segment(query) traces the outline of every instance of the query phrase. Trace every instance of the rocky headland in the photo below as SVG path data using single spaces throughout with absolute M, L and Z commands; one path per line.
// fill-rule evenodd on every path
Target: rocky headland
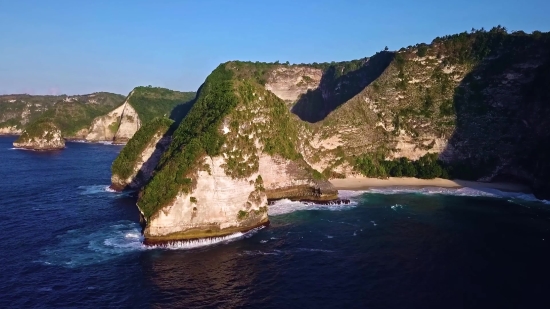
M 199 90 L 195 103 L 185 118 L 170 129 L 149 130 L 130 152 L 120 152 L 126 158 L 113 165 L 113 188 L 141 188 L 137 205 L 141 212 L 146 241 L 150 243 L 220 236 L 249 229 L 267 222 L 268 200 L 288 199 L 329 202 L 337 198 L 337 191 L 328 179 L 371 177 L 457 178 L 485 182 L 512 181 L 529 186 L 539 198 L 550 196 L 550 166 L 547 161 L 550 126 L 549 119 L 550 34 L 546 33 L 509 33 L 501 26 L 488 31 L 480 30 L 437 38 L 429 44 L 419 44 L 395 51 L 383 51 L 371 57 L 351 61 L 314 64 L 286 64 L 231 61 L 220 65 L 206 80 Z

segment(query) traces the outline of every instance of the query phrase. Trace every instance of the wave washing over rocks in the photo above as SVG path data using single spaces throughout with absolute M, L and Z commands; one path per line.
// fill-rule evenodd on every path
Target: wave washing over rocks
M 259 231 L 262 227 L 254 229 L 244 233 L 236 233 L 222 237 L 185 241 L 181 241 L 160 245 L 149 246 L 143 244 L 143 238 L 140 232 L 141 229 L 138 223 L 129 221 L 120 221 L 115 224 L 96 230 L 85 228 L 70 230 L 63 234 L 57 237 L 55 241 L 41 252 L 42 258 L 35 261 L 47 265 L 54 265 L 67 267 L 71 268 L 105 262 L 122 256 L 128 253 L 147 250 L 155 250 L 166 249 L 170 250 L 191 249 L 215 245 L 224 244 L 237 240 L 250 237 Z

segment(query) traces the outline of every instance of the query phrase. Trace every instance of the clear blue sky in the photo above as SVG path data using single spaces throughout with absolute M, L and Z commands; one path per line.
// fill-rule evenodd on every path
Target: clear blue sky
M 0 93 L 71 94 L 107 91 L 126 94 L 137 85 L 152 85 L 178 90 L 196 90 L 212 70 L 220 63 L 230 60 L 317 62 L 351 60 L 371 55 L 387 46 L 392 50 L 422 42 L 430 42 L 435 37 L 483 27 L 487 29 L 500 24 L 509 30 L 550 31 L 550 0 L 411 1 L 321 0 L 219 0 L 149 0 L 0 0 Z

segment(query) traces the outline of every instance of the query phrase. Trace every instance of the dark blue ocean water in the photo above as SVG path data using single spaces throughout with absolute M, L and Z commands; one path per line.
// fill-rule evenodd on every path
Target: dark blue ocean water
M 9 149 L 14 138 L 0 136 L 0 217 L 2 236 L 0 243 L 0 308 L 7 308 L 249 308 L 550 308 L 550 205 L 535 201 L 531 196 L 494 191 L 456 190 L 429 188 L 420 191 L 385 189 L 362 193 L 342 192 L 355 202 L 350 206 L 307 206 L 282 200 L 270 208 L 272 226 L 222 243 L 193 249 L 170 249 L 146 248 L 141 245 L 135 200 L 127 195 L 108 192 L 110 166 L 121 146 L 69 143 L 64 151 L 45 153 Z

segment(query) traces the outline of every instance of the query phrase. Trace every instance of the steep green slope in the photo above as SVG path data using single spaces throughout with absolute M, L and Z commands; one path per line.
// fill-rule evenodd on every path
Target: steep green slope
M 169 117 L 176 106 L 193 100 L 196 94 L 195 92 L 181 92 L 159 87 L 143 86 L 135 87 L 129 99 L 129 102 L 136 111 L 141 119 L 142 123 L 146 123 L 151 120 L 157 117 Z
M 137 160 L 140 155 L 148 145 L 155 134 L 161 133 L 165 134 L 173 123 L 173 121 L 167 118 L 156 118 L 143 125 L 134 135 L 119 154 L 113 163 L 111 169 L 113 175 L 117 175 L 121 178 L 127 178 L 131 176 L 135 167 Z

